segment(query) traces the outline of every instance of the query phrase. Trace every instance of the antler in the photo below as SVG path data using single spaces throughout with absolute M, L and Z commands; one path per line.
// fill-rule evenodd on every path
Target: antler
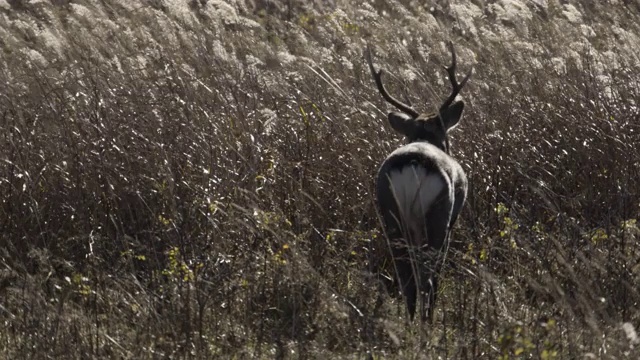
M 450 67 L 444 67 L 448 74 L 452 87 L 452 92 L 448 98 L 445 101 L 440 108 L 440 112 L 448 108 L 472 75 L 473 71 L 473 66 L 460 83 L 457 82 L 455 73 L 457 64 L 456 61 L 456 55 L 453 44 L 450 40 L 448 43 L 452 56 L 452 62 Z
M 419 116 L 419 113 L 408 105 L 405 104 L 391 96 L 386 90 L 382 82 L 381 75 L 382 77 L 382 69 L 378 71 L 375 70 L 372 60 L 370 47 L 368 45 L 365 51 L 365 56 L 367 60 L 370 70 L 375 81 L 378 89 L 381 94 L 385 100 L 403 112 L 415 118 Z

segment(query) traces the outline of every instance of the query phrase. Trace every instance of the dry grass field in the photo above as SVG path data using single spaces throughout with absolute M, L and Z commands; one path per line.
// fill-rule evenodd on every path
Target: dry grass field
M 418 1 L 402 0 L 0 0 L 0 359 L 640 359 L 640 14 L 638 0 L 436 0 Z M 451 133 L 452 152 L 467 172 L 470 185 L 468 201 L 455 228 L 432 325 L 408 324 L 401 299 L 381 286 L 391 271 L 373 196 L 375 174 L 384 157 L 404 141 L 387 124 L 388 106 L 377 91 L 362 54 L 368 43 L 376 50 L 376 65 L 388 71 L 385 80 L 390 91 L 422 112 L 434 111 L 450 90 L 442 65 L 449 63 L 448 39 L 455 43 L 461 73 L 473 66 L 476 71 L 461 95 L 467 104 L 461 124 Z

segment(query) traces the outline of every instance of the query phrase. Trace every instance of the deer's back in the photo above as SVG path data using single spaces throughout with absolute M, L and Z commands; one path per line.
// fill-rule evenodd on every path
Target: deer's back
M 465 174 L 460 166 L 454 159 L 438 148 L 428 143 L 418 142 L 400 147 L 388 156 L 379 170 L 376 189 L 378 203 L 386 224 L 387 229 L 399 236 L 401 232 L 408 231 L 413 239 L 424 240 L 424 230 L 429 224 L 429 210 L 436 204 L 447 211 L 445 218 L 447 226 L 455 210 L 456 196 L 465 196 L 467 184 Z M 403 218 L 403 225 L 398 224 L 399 218 Z

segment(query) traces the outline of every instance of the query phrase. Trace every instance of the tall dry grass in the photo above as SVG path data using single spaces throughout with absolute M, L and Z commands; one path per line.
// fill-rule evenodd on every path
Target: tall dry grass
M 483 1 L 418 3 L 407 1 L 346 2 L 256 1 L 0 1 L 0 304 L 0 354 L 6 358 L 361 358 L 369 355 L 375 358 L 637 358 L 640 296 L 639 189 L 639 115 L 638 6 L 630 2 Z M 452 138 L 453 152 L 470 176 L 470 197 L 455 232 L 432 327 L 406 324 L 401 300 L 381 289 L 377 269 L 389 276 L 384 260 L 384 246 L 372 196 L 373 176 L 380 161 L 402 141 L 386 124 L 386 105 L 377 93 L 361 55 L 366 42 L 374 45 L 392 91 L 423 111 L 433 110 L 448 90 L 443 69 L 448 38 L 455 41 L 461 67 L 475 66 L 476 71 L 463 96 L 470 107 Z

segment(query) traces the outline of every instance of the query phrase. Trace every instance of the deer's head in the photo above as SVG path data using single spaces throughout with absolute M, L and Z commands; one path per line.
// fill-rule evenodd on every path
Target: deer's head
M 438 112 L 434 114 L 421 114 L 409 106 L 396 99 L 387 92 L 382 82 L 382 70 L 376 71 L 373 65 L 370 48 L 366 49 L 365 55 L 378 89 L 385 100 L 397 108 L 401 112 L 392 112 L 387 115 L 392 128 L 405 136 L 408 142 L 423 141 L 429 142 L 448 153 L 449 148 L 447 132 L 457 125 L 461 117 L 465 104 L 461 101 L 453 102 L 472 74 L 473 68 L 468 72 L 461 82 L 456 81 L 456 56 L 453 45 L 450 41 L 449 46 L 452 54 L 452 63 L 449 67 L 445 67 L 452 85 L 452 92 L 440 107 Z

